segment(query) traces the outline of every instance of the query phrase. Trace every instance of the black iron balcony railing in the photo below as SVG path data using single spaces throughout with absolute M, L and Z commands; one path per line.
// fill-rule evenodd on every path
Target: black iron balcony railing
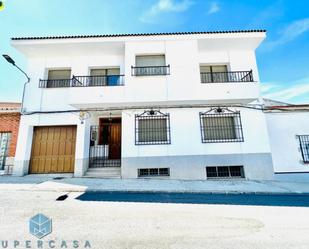
M 240 71 L 220 72 L 216 72 L 202 73 L 200 74 L 202 83 L 219 83 L 238 82 L 253 82 L 253 75 L 252 70 L 248 71 Z
M 105 75 L 103 76 L 74 76 L 70 79 L 66 79 L 46 80 L 40 80 L 39 85 L 40 88 L 51 88 L 72 87 L 85 87 L 106 86 L 120 86 L 124 85 L 124 75 Z
M 75 87 L 94 86 L 120 86 L 124 85 L 124 75 L 105 75 L 103 76 L 73 76 L 72 81 L 73 86 Z
M 39 83 L 39 87 L 42 88 L 55 88 L 66 87 L 70 87 L 71 85 L 71 79 L 65 79 L 49 80 L 42 80 L 40 79 Z
M 134 76 L 148 76 L 165 75 L 169 75 L 170 73 L 170 65 L 165 65 L 167 66 L 153 66 L 137 67 L 131 66 L 131 75 Z

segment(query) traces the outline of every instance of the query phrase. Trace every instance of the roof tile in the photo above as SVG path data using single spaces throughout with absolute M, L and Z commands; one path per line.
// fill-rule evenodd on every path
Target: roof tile
M 31 37 L 14 37 L 10 39 L 13 40 L 36 40 L 55 39 L 67 39 L 88 38 L 96 38 L 117 37 L 128 37 L 147 36 L 151 36 L 172 35 L 182 35 L 203 34 L 215 34 L 236 33 L 247 33 L 262 32 L 266 32 L 266 30 L 233 30 L 229 31 L 210 31 L 190 32 L 173 32 L 153 33 L 145 33 L 125 34 L 112 34 L 92 35 L 82 35 L 62 36 L 51 36 Z

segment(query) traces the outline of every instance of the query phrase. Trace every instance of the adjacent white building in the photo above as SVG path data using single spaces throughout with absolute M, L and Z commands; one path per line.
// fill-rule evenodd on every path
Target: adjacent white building
M 126 178 L 157 177 L 176 179 L 203 179 L 224 178 L 273 179 L 273 168 L 271 151 L 265 114 L 261 109 L 249 104 L 260 99 L 260 86 L 255 51 L 267 34 L 262 30 L 245 31 L 144 34 L 12 38 L 11 45 L 25 55 L 28 61 L 28 71 L 31 81 L 26 90 L 23 114 L 21 120 L 14 170 L 15 175 L 42 173 L 72 173 L 77 176 L 118 177 Z
M 309 181 L 309 105 L 279 105 L 267 107 L 265 111 L 271 148 L 274 168 L 274 175 L 276 180 L 291 181 Z

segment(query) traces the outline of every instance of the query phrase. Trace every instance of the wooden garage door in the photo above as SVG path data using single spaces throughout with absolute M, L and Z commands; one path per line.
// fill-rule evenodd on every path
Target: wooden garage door
M 34 131 L 30 164 L 30 173 L 69 173 L 74 172 L 75 153 L 76 139 L 76 126 L 51 126 L 47 127 L 35 127 Z

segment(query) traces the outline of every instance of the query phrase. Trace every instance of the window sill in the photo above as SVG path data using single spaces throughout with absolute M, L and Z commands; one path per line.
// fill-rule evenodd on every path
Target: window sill
M 220 140 L 221 141 L 217 140 L 203 140 L 202 143 L 237 143 L 244 142 L 244 140 L 239 140 L 235 139 L 235 140 L 226 141 L 222 140 L 224 141 Z
M 172 143 L 168 142 L 157 142 L 153 143 L 149 142 L 150 143 L 146 142 L 148 143 L 136 143 L 134 144 L 138 146 L 143 145 L 169 145 Z
M 220 181 L 224 180 L 222 181 L 237 180 L 246 180 L 246 178 L 244 177 L 206 177 L 206 180 L 211 180 Z
M 137 176 L 138 179 L 154 179 L 152 178 L 159 179 L 167 179 L 171 177 L 169 176 Z

